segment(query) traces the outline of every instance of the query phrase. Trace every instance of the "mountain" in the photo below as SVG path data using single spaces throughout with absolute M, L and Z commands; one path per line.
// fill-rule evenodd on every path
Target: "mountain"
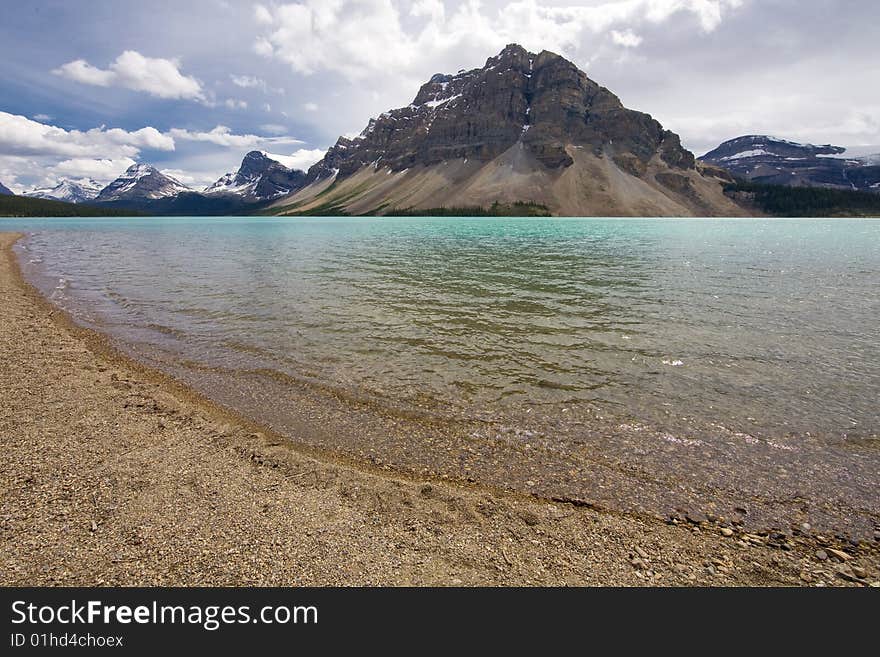
M 154 167 L 148 164 L 133 164 L 126 172 L 103 189 L 96 198 L 96 202 L 140 202 L 172 197 L 185 192 L 193 191 L 178 181 L 162 173 Z
M 803 144 L 764 135 L 750 135 L 736 138 L 725 142 L 700 158 L 701 162 L 724 168 L 738 178 L 757 183 L 792 186 L 811 186 L 864 191 L 880 191 L 880 164 L 870 156 L 861 158 L 841 158 L 846 149 L 840 146 Z
M 81 203 L 94 201 L 103 187 L 99 182 L 89 179 L 79 181 L 63 180 L 54 187 L 36 189 L 22 194 L 28 197 L 45 199 L 50 200 L 58 200 L 71 203 Z
M 340 138 L 322 160 L 309 169 L 305 187 L 273 204 L 275 213 L 383 213 L 398 210 L 501 206 L 527 202 L 542 205 L 556 215 L 645 216 L 738 215 L 745 211 L 724 195 L 720 182 L 729 174 L 696 163 L 693 155 L 682 147 L 679 138 L 647 114 L 627 109 L 613 93 L 591 80 L 569 60 L 546 50 L 536 55 L 513 43 L 482 67 L 453 75 L 437 74 L 421 87 L 411 104 L 373 118 L 358 138 Z
M 227 173 L 216 182 L 204 190 L 205 194 L 229 193 L 237 195 L 249 201 L 261 201 L 275 198 L 289 194 L 303 187 L 306 180 L 306 172 L 288 168 L 273 158 L 270 154 L 260 151 L 251 151 L 244 158 L 237 173 Z
M 0 195 L 13 195 L 15 194 L 1 183 L 0 184 Z

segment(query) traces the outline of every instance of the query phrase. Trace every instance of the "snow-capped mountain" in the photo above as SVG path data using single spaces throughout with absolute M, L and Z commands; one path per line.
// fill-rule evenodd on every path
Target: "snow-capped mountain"
M 91 179 L 84 179 L 79 181 L 63 180 L 57 185 L 53 187 L 35 189 L 23 194 L 28 197 L 62 201 L 72 203 L 81 203 L 94 201 L 102 189 L 103 185 Z
M 15 194 L 1 183 L 0 184 L 0 195 L 13 195 Z
M 237 173 L 228 173 L 204 190 L 204 194 L 233 194 L 248 200 L 259 201 L 272 199 L 289 194 L 303 187 L 306 179 L 306 172 L 288 168 L 264 151 L 251 151 L 244 158 Z
M 156 200 L 175 196 L 184 192 L 192 192 L 190 188 L 171 177 L 164 174 L 150 164 L 135 164 L 128 168 L 125 173 L 112 182 L 101 191 L 95 199 L 99 202 Z
M 871 156 L 850 159 L 844 155 L 846 149 L 840 146 L 804 144 L 765 135 L 749 135 L 727 141 L 700 158 L 704 162 L 726 169 L 737 177 L 756 182 L 794 186 L 817 186 L 846 189 L 876 191 L 880 185 L 880 163 Z

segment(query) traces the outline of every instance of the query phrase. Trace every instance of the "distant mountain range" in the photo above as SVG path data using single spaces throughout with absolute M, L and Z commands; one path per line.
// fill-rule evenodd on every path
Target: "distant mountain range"
M 308 172 L 286 167 L 282 157 L 261 151 L 247 152 L 237 171 L 228 173 L 202 191 L 195 190 L 146 163 L 135 164 L 104 188 L 90 180 L 64 180 L 52 188 L 27 191 L 24 196 L 157 214 L 369 214 L 473 211 L 491 208 L 494 214 L 511 207 L 546 214 L 585 216 L 734 216 L 756 211 L 729 190 L 735 182 L 880 192 L 880 155 L 847 159 L 841 146 L 803 144 L 759 134 L 731 139 L 698 159 L 681 145 L 680 138 L 646 113 L 627 109 L 612 92 L 593 81 L 571 62 L 551 52 L 532 53 L 513 43 L 478 69 L 435 75 L 422 86 L 410 104 L 373 118 L 357 138 L 341 137 Z M 0 193 L 12 193 L 0 184 Z
M 70 180 L 63 180 L 54 187 L 48 188 L 41 188 L 26 192 L 22 195 L 28 197 L 62 201 L 70 203 L 87 203 L 95 200 L 104 186 L 99 183 L 90 179 L 76 181 Z
M 739 178 L 758 183 L 791 186 L 803 186 L 866 191 L 880 191 L 880 154 L 854 158 L 842 157 L 846 149 L 838 146 L 802 144 L 779 138 L 762 135 L 749 135 L 727 141 L 700 158 L 702 162 L 723 168 Z

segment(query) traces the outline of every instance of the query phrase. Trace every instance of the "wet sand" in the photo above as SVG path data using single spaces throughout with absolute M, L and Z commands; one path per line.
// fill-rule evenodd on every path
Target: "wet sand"
M 22 280 L 11 246 L 16 236 L 0 233 L 0 350 L 0 439 L 4 455 L 0 484 L 0 585 L 865 585 L 877 582 L 880 556 L 876 540 L 849 542 L 810 531 L 748 532 L 738 520 L 693 514 L 668 521 L 647 515 L 618 513 L 567 502 L 409 474 L 288 439 L 226 410 L 163 374 L 120 355 L 100 334 L 78 327 Z

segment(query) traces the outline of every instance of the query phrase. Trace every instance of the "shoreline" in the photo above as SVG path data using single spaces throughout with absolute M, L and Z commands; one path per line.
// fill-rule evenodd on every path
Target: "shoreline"
M 852 543 L 796 533 L 782 536 L 752 534 L 696 517 L 672 525 L 653 517 L 599 510 L 479 485 L 409 474 L 294 442 L 219 405 L 176 380 L 120 353 L 105 336 L 77 325 L 23 279 L 12 247 L 15 236 L 0 232 L 0 302 L 8 319 L 0 330 L 0 340 L 8 365 L 0 380 L 0 434 L 7 457 L 2 477 L 3 585 L 363 585 L 761 585 L 868 584 L 879 579 L 877 542 Z M 833 556 L 836 549 L 851 558 Z

